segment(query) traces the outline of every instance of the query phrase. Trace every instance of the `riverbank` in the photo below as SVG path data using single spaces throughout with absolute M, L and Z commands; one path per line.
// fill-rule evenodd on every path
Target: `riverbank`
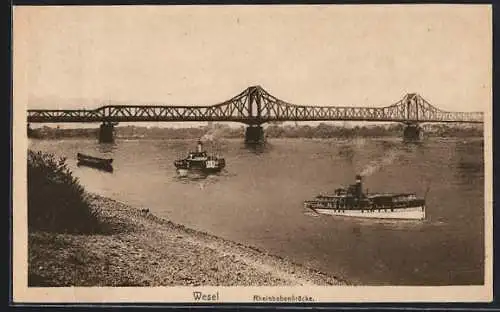
M 35 232 L 29 234 L 29 281 L 29 286 L 44 286 L 48 287 L 67 286 L 278 286 L 311 285 L 344 285 L 348 283 L 292 263 L 286 260 L 246 246 L 187 228 L 162 219 L 152 214 L 147 210 L 140 210 L 116 201 L 96 195 L 89 195 L 89 202 L 100 211 L 100 218 L 112 225 L 108 234 L 84 235 L 62 234 Z
M 401 137 L 403 132 L 403 124 L 376 124 L 349 126 L 342 126 L 326 123 L 321 123 L 317 125 L 280 125 L 272 124 L 265 126 L 264 130 L 266 137 L 271 139 L 286 138 L 346 139 L 358 137 L 366 138 L 381 137 Z M 245 132 L 244 127 L 230 127 L 226 125 L 217 124 L 212 126 L 186 127 L 179 128 L 161 127 L 148 127 L 132 125 L 126 126 L 116 126 L 115 131 L 116 138 L 128 139 L 132 138 L 155 139 L 186 139 L 191 140 L 203 138 L 243 139 Z M 459 138 L 484 137 L 482 125 L 470 125 L 428 124 L 423 126 L 424 136 L 429 137 L 455 137 Z M 99 128 L 54 128 L 43 126 L 28 131 L 29 137 L 41 139 L 96 138 L 99 132 Z

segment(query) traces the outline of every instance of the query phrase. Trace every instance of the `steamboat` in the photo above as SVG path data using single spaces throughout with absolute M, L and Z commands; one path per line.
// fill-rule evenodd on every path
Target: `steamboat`
M 225 166 L 225 159 L 214 155 L 209 155 L 203 148 L 202 142 L 198 140 L 197 149 L 198 150 L 189 152 L 187 157 L 182 159 L 175 160 L 174 164 L 180 174 L 183 174 L 189 171 L 199 171 L 206 174 L 217 173 L 221 171 Z
M 309 209 L 317 213 L 338 216 L 385 219 L 404 219 L 423 220 L 427 217 L 425 211 L 426 207 L 424 198 L 419 198 L 413 193 L 364 193 L 362 187 L 362 176 L 356 175 L 356 183 L 345 188 L 337 188 L 333 194 L 321 194 L 310 200 L 304 201 L 304 208 Z

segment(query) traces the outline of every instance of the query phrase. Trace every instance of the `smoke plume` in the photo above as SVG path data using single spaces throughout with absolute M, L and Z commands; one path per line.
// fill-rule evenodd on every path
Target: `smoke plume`
M 399 154 L 397 150 L 391 150 L 385 154 L 381 159 L 379 159 L 372 161 L 364 168 L 360 174 L 362 177 L 370 176 L 383 168 L 383 167 L 388 165 L 394 162 L 397 158 Z
M 216 128 L 212 128 L 199 139 L 203 142 L 211 142 L 218 141 L 221 136 L 221 129 Z

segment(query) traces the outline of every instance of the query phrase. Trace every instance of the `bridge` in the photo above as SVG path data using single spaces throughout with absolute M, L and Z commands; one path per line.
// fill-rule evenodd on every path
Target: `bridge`
M 270 94 L 260 86 L 251 86 L 229 100 L 218 104 L 207 106 L 167 106 L 149 105 L 145 106 L 123 105 L 110 105 L 91 110 L 82 109 L 70 110 L 58 110 L 36 109 L 28 110 L 27 123 L 86 123 L 95 122 L 101 123 L 99 137 L 100 142 L 108 142 L 113 141 L 113 128 L 120 122 L 177 122 L 181 121 L 216 122 L 237 122 L 246 124 L 245 142 L 250 143 L 263 141 L 264 136 L 262 124 L 269 122 L 292 121 L 356 121 L 379 122 L 397 122 L 405 124 L 404 137 L 412 139 L 419 138 L 421 131 L 419 124 L 424 123 L 483 123 L 483 112 L 449 112 L 443 111 L 433 106 L 419 95 L 415 93 L 406 94 L 401 100 L 389 106 L 377 108 L 338 106 L 309 106 L 292 104 L 279 99 Z

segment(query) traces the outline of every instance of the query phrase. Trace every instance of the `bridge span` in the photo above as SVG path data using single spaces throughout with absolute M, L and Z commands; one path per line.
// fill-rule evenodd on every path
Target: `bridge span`
M 405 124 L 404 137 L 413 139 L 418 138 L 421 132 L 419 124 L 424 123 L 483 123 L 483 112 L 449 112 L 443 111 L 433 106 L 419 95 L 415 93 L 407 94 L 400 100 L 389 106 L 377 108 L 369 107 L 327 106 L 309 106 L 292 104 L 279 99 L 270 94 L 260 86 L 251 86 L 229 100 L 218 104 L 207 106 L 168 106 L 148 105 L 144 106 L 124 105 L 109 105 L 90 110 L 85 109 L 65 110 L 28 109 L 27 123 L 101 123 L 99 137 L 100 142 L 112 142 L 114 126 L 120 122 L 177 122 L 181 121 L 218 122 L 237 122 L 247 124 L 245 142 L 254 143 L 262 141 L 264 137 L 263 124 L 267 122 L 294 121 L 356 121 L 379 122 L 397 122 Z

